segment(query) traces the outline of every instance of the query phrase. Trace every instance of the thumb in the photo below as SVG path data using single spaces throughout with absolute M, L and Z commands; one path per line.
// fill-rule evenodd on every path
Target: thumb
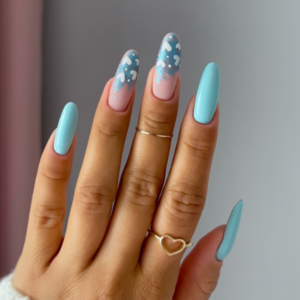
M 220 271 L 223 264 L 223 260 L 230 251 L 234 243 L 237 233 L 241 217 L 243 206 L 243 201 L 239 201 L 233 209 L 228 220 L 227 225 L 222 225 L 216 228 L 203 237 L 183 262 L 181 267 L 173 300 L 207 300 L 215 289 L 217 285 L 220 274 Z

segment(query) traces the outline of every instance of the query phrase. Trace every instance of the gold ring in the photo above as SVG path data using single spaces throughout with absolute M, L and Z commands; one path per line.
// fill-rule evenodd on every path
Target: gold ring
M 135 129 L 140 132 L 144 134 L 155 136 L 163 138 L 172 138 L 173 136 L 173 134 L 169 135 L 164 135 L 152 133 L 145 131 L 141 130 L 136 127 Z
M 193 245 L 193 241 L 192 240 L 188 243 L 186 243 L 183 239 L 177 238 L 177 239 L 167 234 L 160 236 L 151 230 L 148 230 L 151 235 L 152 235 L 160 241 L 161 248 L 162 248 L 165 253 L 169 256 L 172 256 L 181 252 L 186 248 L 191 246 Z M 163 240 L 165 239 L 170 239 L 173 243 L 177 242 L 181 243 L 181 244 L 180 248 L 172 252 L 169 252 L 165 247 L 163 244 Z

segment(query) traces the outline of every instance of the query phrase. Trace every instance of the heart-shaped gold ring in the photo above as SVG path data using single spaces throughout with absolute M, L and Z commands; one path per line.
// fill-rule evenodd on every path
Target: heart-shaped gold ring
M 193 241 L 191 240 L 188 244 L 182 239 L 178 238 L 174 238 L 171 236 L 167 234 L 160 236 L 151 230 L 149 230 L 149 233 L 159 240 L 160 242 L 161 247 L 165 253 L 169 256 L 172 256 L 181 252 L 186 248 L 191 246 L 193 245 Z M 165 239 L 169 239 L 174 243 L 178 242 L 182 245 L 181 246 L 179 249 L 172 252 L 168 251 L 164 245 L 163 244 L 163 240 Z

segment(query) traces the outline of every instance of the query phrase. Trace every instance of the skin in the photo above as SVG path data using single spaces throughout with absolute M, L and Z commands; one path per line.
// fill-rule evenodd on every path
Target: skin
M 25 243 L 14 273 L 13 283 L 16 289 L 34 300 L 47 299 L 147 299 L 207 300 L 216 287 L 223 262 L 216 260 L 215 255 L 223 236 L 225 225 L 219 226 L 200 240 L 180 266 L 181 260 L 184 252 L 170 257 L 163 252 L 157 239 L 150 235 L 145 238 L 149 226 L 160 235 L 167 234 L 190 241 L 198 223 L 205 204 L 210 171 L 218 133 L 219 105 L 211 122 L 205 125 L 195 121 L 193 117 L 195 94 L 191 99 L 184 117 L 171 169 L 159 201 L 157 201 L 163 186 L 171 139 L 164 139 L 136 132 L 129 157 L 118 187 L 118 179 L 123 148 L 130 119 L 134 98 L 134 93 L 125 112 L 117 112 L 108 106 L 109 92 L 113 79 L 109 79 L 104 89 L 96 110 L 84 159 L 75 189 L 73 202 L 65 236 L 62 235 L 66 208 L 67 187 L 71 171 L 76 142 L 76 133 L 69 151 L 65 156 L 58 155 L 53 149 L 55 134 L 55 129 L 50 137 L 41 157 L 34 189 Z M 168 101 L 163 101 L 155 97 L 152 92 L 154 67 L 149 73 L 142 101 L 138 124 L 138 128 L 164 135 L 172 133 L 176 119 L 180 89 L 180 77 L 178 77 L 173 97 Z M 178 246 L 168 240 L 164 244 L 170 252 Z M 115 198 L 114 210 L 110 218 L 112 205 Z

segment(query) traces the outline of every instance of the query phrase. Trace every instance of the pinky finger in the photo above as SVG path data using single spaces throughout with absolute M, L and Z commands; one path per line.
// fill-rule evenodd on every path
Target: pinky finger
M 78 113 L 76 105 L 71 102 L 66 104 L 62 112 L 57 128 L 50 137 L 41 157 L 35 182 L 25 243 L 19 263 L 24 262 L 35 265 L 41 271 L 48 266 L 52 258 L 58 251 L 62 242 L 62 232 L 66 209 L 66 200 L 68 183 L 71 171 L 76 141 L 76 136 L 75 132 L 77 123 Z
M 243 206 L 243 201 L 239 201 L 233 209 L 226 225 L 221 225 L 210 232 L 199 241 L 196 246 L 184 261 L 181 267 L 177 284 L 173 299 L 174 300 L 208 300 L 215 289 L 217 285 L 220 274 L 220 271 L 223 264 L 223 260 L 230 251 L 234 243 L 237 233 L 241 217 Z

